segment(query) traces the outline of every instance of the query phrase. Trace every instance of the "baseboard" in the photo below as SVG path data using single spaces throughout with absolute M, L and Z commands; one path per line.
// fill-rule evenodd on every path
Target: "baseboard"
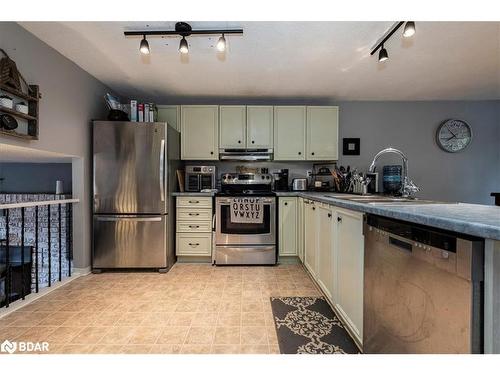
M 82 276 L 89 274 L 90 274 L 91 270 L 91 268 L 89 265 L 88 267 L 82 268 L 73 268 L 73 274 L 77 275 Z

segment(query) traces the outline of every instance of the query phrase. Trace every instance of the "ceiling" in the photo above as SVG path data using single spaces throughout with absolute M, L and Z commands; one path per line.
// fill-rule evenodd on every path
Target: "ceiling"
M 402 38 L 400 30 L 386 44 L 390 59 L 379 64 L 376 56 L 370 56 L 370 49 L 394 22 L 191 22 L 193 29 L 228 28 L 242 27 L 244 31 L 243 36 L 226 36 L 228 47 L 224 54 L 216 52 L 215 46 L 218 36 L 201 36 L 189 37 L 190 53 L 184 56 L 178 52 L 179 37 L 149 37 L 151 55 L 145 56 L 138 52 L 140 38 L 123 36 L 124 30 L 161 29 L 173 29 L 175 22 L 20 22 L 22 26 L 121 95 L 160 103 L 191 98 L 310 98 L 326 98 L 336 100 L 471 100 L 500 99 L 500 22 L 416 22 L 417 33 L 410 39 Z
M 73 158 L 67 155 L 26 147 L 15 146 L 2 143 L 0 146 L 0 159 L 1 163 L 67 163 L 71 163 Z

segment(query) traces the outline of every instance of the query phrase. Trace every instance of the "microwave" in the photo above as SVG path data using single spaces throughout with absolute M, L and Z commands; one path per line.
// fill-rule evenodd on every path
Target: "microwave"
M 216 166 L 185 166 L 185 191 L 190 192 L 199 192 L 205 189 L 216 189 Z

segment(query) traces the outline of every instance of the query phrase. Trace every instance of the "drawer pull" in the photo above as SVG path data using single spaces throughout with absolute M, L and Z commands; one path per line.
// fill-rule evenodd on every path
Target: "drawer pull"
M 199 216 L 199 213 L 189 213 L 189 216 Z
M 189 225 L 190 228 L 198 228 L 201 226 L 197 225 Z
M 195 204 L 200 203 L 199 200 L 189 200 L 189 203 Z
M 332 216 L 332 214 L 330 213 L 328 213 L 328 217 L 331 218 Z
M 190 246 L 195 247 L 201 245 L 198 243 L 189 243 Z

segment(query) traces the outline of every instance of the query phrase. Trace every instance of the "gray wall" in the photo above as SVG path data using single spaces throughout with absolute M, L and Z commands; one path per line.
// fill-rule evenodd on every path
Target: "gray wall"
M 383 148 L 390 146 L 400 149 L 408 155 L 410 176 L 421 189 L 419 196 L 437 200 L 487 204 L 493 204 L 493 198 L 489 196 L 492 191 L 500 192 L 500 101 L 416 101 L 411 102 L 395 101 L 336 101 L 326 98 L 305 99 L 297 98 L 280 99 L 266 98 L 238 98 L 234 99 L 220 98 L 177 98 L 166 104 L 197 104 L 210 103 L 233 104 L 328 105 L 340 105 L 339 165 L 350 165 L 361 170 L 367 170 L 374 155 Z M 471 125 L 474 136 L 472 144 L 463 152 L 452 154 L 442 151 L 435 142 L 435 133 L 440 123 L 449 118 L 463 119 Z M 342 156 L 342 139 L 344 138 L 361 138 L 361 154 L 357 156 Z M 380 165 L 392 164 L 399 161 L 395 156 L 385 156 L 380 159 Z M 304 164 L 297 162 L 296 167 L 300 174 L 305 171 Z
M 420 196 L 432 199 L 487 204 L 493 204 L 493 199 L 489 194 L 494 191 L 500 191 L 500 101 L 467 102 L 441 101 L 437 102 L 339 102 L 340 110 L 340 137 L 361 137 L 361 156 L 341 156 L 339 162 L 365 168 L 369 166 L 374 155 L 382 148 L 391 146 L 401 149 L 409 157 L 409 174 L 416 184 L 421 187 Z M 447 118 L 462 119 L 471 125 L 473 132 L 473 140 L 469 147 L 462 152 L 453 154 L 442 151 L 435 141 L 435 132 L 440 123 Z M 388 164 L 398 160 L 396 156 L 385 156 L 380 159 L 380 165 Z
M 73 212 L 74 227 L 74 267 L 86 267 L 90 265 L 90 196 L 91 192 L 90 145 L 90 120 L 105 118 L 106 112 L 103 96 L 109 89 L 99 81 L 49 46 L 14 22 L 0 22 L 0 48 L 4 49 L 16 63 L 18 68 L 29 83 L 39 84 L 42 95 L 40 106 L 40 129 L 38 141 L 27 142 L 0 135 L 0 162 L 2 153 L 2 144 L 8 144 L 73 156 L 73 196 L 80 199 Z
M 70 195 L 72 191 L 72 167 L 71 163 L 0 163 L 0 193 L 55 193 L 55 189 L 56 181 L 59 180 L 63 182 L 63 192 Z

